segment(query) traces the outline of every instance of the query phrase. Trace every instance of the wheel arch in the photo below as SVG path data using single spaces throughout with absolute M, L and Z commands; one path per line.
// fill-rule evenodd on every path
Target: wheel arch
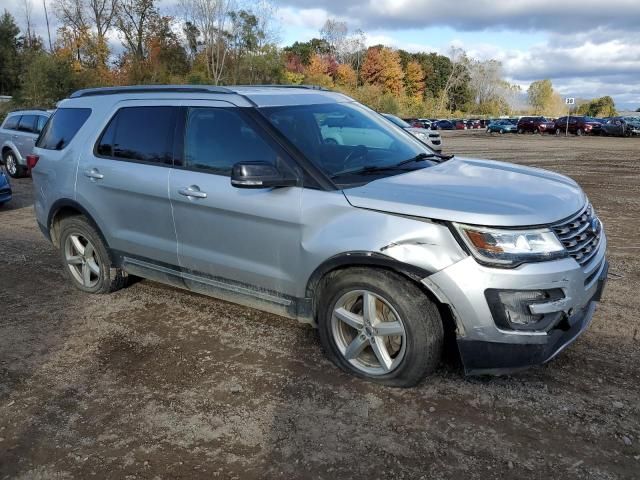
M 323 282 L 329 275 L 338 271 L 356 267 L 367 267 L 377 269 L 383 269 L 395 272 L 413 283 L 440 307 L 441 314 L 447 312 L 443 317 L 444 323 L 452 323 L 455 329 L 455 320 L 448 305 L 441 302 L 436 294 L 428 286 L 420 281 L 434 272 L 402 262 L 381 253 L 368 251 L 351 251 L 335 255 L 326 260 L 315 269 L 307 281 L 305 292 L 305 298 L 310 299 L 311 315 L 315 323 L 317 319 L 317 294 L 322 290 Z
M 59 246 L 59 225 L 61 220 L 73 216 L 84 216 L 96 230 L 108 251 L 110 252 L 109 246 L 99 222 L 89 211 L 77 202 L 71 199 L 58 199 L 52 206 L 49 211 L 47 222 L 47 228 L 52 242 L 56 247 Z
M 420 281 L 435 272 L 401 262 L 389 256 L 375 252 L 363 251 L 352 251 L 342 253 L 329 258 L 317 267 L 307 281 L 306 290 L 307 307 L 310 311 L 306 312 L 313 324 L 317 326 L 318 302 L 318 295 L 323 287 L 323 280 L 328 278 L 333 273 L 351 268 L 364 267 L 387 270 L 400 275 L 418 287 L 436 305 L 443 323 L 445 338 L 445 356 L 455 362 L 459 359 L 456 343 L 456 337 L 458 329 L 458 322 L 450 305 L 441 301 L 440 297 L 433 292 L 429 286 Z

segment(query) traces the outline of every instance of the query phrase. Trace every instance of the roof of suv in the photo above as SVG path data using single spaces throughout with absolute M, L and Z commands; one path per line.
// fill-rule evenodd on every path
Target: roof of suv
M 110 87 L 79 90 L 73 93 L 70 98 L 83 98 L 114 95 L 123 96 L 127 99 L 151 96 L 156 98 L 161 97 L 166 98 L 167 94 L 177 94 L 181 97 L 186 96 L 191 98 L 195 95 L 201 99 L 211 96 L 217 99 L 221 98 L 239 106 L 251 106 L 262 107 L 269 106 L 302 105 L 354 101 L 348 97 L 339 93 L 330 91 L 320 87 L 312 86 L 265 85 L 261 86 L 234 86 L 224 87 L 209 85 L 140 85 L 138 86 Z
M 41 115 L 50 116 L 53 111 L 54 110 L 36 109 L 27 109 L 23 110 L 15 110 L 8 113 L 7 116 L 22 115 Z

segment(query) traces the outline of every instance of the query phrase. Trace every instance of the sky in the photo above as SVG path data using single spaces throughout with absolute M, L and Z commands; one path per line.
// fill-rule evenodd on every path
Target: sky
M 547 78 L 551 79 L 555 88 L 561 95 L 582 98 L 592 98 L 608 95 L 613 97 L 619 110 L 634 110 L 640 107 L 640 0 L 350 0 L 273 0 L 279 22 L 279 44 L 285 45 L 319 36 L 319 30 L 328 18 L 346 21 L 350 30 L 362 29 L 366 35 L 368 45 L 382 44 L 411 51 L 449 53 L 451 46 L 462 47 L 473 59 L 496 59 L 502 62 L 506 78 L 526 90 L 532 81 Z M 1 5 L 13 14 L 20 26 L 24 25 L 23 0 L 3 0 Z M 42 0 L 31 0 L 33 4 L 33 18 L 39 34 L 45 35 Z M 166 14 L 177 14 L 174 0 L 160 0 L 159 6 Z

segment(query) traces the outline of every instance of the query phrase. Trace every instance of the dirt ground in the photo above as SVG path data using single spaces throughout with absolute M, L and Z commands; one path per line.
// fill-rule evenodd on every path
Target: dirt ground
M 499 135 L 473 131 L 444 133 L 447 152 L 543 167 L 570 175 L 584 187 L 607 229 L 612 276 L 591 328 L 552 363 L 511 377 L 465 378 L 456 363 L 446 363 L 417 389 L 391 389 L 363 382 L 341 372 L 324 359 L 313 329 L 288 320 L 143 280 L 110 296 L 89 296 L 73 289 L 63 277 L 57 253 L 44 239 L 34 221 L 30 178 L 14 182 L 15 200 L 0 209 L 0 479 L 175 478 L 235 478 L 242 479 L 293 478 L 493 479 L 640 478 L 640 210 L 640 138 L 629 139 Z

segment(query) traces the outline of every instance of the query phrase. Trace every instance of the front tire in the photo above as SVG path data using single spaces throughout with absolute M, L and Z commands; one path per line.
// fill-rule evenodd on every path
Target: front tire
M 396 387 L 412 387 L 436 369 L 442 354 L 444 333 L 442 321 L 437 306 L 414 284 L 398 274 L 389 271 L 356 267 L 328 275 L 320 295 L 318 317 L 320 340 L 329 359 L 343 370 L 370 381 Z
M 26 169 L 22 166 L 18 164 L 16 155 L 12 151 L 8 151 L 4 156 L 4 160 L 5 168 L 8 174 L 13 178 L 23 178 L 26 174 Z
M 114 266 L 106 247 L 101 237 L 96 230 L 84 216 L 74 216 L 62 219 L 59 227 L 60 235 L 59 249 L 66 275 L 77 289 L 89 293 L 104 294 L 113 292 L 125 286 L 126 282 L 126 275 L 121 269 Z
M 584 131 L 580 128 L 578 128 L 576 132 L 577 137 L 578 136 L 582 136 L 584 135 Z

